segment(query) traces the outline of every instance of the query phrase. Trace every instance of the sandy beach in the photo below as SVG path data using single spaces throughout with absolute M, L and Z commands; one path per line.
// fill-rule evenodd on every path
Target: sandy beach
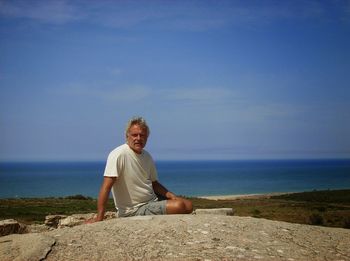
M 242 194 L 228 195 L 204 196 L 198 197 L 200 198 L 214 200 L 230 200 L 249 199 L 269 198 L 272 196 L 277 196 L 279 195 L 290 194 L 294 192 L 277 192 L 279 193 L 275 193 L 257 194 Z

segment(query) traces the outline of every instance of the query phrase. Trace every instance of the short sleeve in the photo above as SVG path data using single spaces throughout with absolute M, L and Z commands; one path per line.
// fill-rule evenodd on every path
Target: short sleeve
M 152 158 L 152 163 L 150 169 L 150 173 L 151 181 L 153 182 L 158 180 L 158 175 L 156 167 L 154 162 Z
M 124 163 L 122 155 L 111 152 L 108 157 L 107 160 L 104 173 L 104 176 L 109 177 L 119 177 L 121 174 L 124 168 Z

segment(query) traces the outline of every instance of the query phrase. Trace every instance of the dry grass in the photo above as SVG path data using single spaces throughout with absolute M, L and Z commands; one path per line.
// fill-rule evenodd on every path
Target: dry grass
M 339 227 L 350 228 L 350 190 L 336 190 L 334 191 L 317 191 L 298 193 L 267 197 L 265 196 L 250 198 L 245 198 L 230 200 L 213 200 L 192 198 L 193 203 L 195 208 L 205 208 L 226 207 L 233 208 L 235 216 L 250 216 L 288 222 L 304 224 L 321 225 L 332 227 Z
M 200 208 L 219 208 L 224 207 L 233 208 L 235 216 L 250 216 L 294 223 L 320 225 L 335 227 L 339 227 L 350 228 L 350 190 L 338 190 L 336 191 L 316 191 L 303 193 L 299 193 L 268 197 L 263 197 L 245 198 L 230 200 L 213 200 L 198 198 L 191 198 L 195 209 Z M 42 223 L 46 215 L 53 214 L 64 214 L 68 215 L 76 213 L 83 213 L 96 212 L 97 199 L 87 198 L 79 195 L 74 197 L 60 198 L 22 199 L 0 199 L 0 219 L 5 219 L 12 218 L 27 223 Z M 107 209 L 113 212 L 114 208 L 112 200 L 110 200 Z

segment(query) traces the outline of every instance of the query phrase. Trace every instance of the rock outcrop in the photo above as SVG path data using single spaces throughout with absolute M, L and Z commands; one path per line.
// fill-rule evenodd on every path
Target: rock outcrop
M 56 228 L 71 227 L 83 224 L 88 220 L 93 218 L 96 217 L 96 213 L 89 213 L 85 214 L 74 214 L 70 216 L 64 215 L 52 215 L 46 216 L 44 224 L 48 227 L 52 228 Z M 104 218 L 106 220 L 117 217 L 116 212 L 111 212 L 109 211 L 105 213 Z
M 44 224 L 49 227 L 57 228 L 59 223 L 61 219 L 67 218 L 67 215 L 49 215 L 45 217 L 45 219 Z
M 294 224 L 247 217 L 212 215 L 185 215 L 151 216 L 112 219 L 105 221 L 91 224 L 53 230 L 45 233 L 18 235 L 11 235 L 0 238 L 0 260 L 39 260 L 44 257 L 47 261 L 74 260 L 289 260 L 350 260 L 350 230 L 346 229 Z M 36 245 L 28 250 L 33 241 Z
M 8 219 L 4 220 L 0 220 L 0 236 L 3 236 L 11 234 L 17 234 L 26 233 L 27 231 L 27 226 L 13 219 Z
M 234 214 L 233 209 L 231 208 L 215 208 L 211 209 L 196 209 L 194 212 L 194 214 L 198 215 L 207 214 L 218 215 L 222 215 L 233 216 Z
M 49 252 L 52 250 L 52 246 L 55 244 L 56 240 L 52 236 L 43 234 L 29 233 L 31 234 L 22 234 L 24 235 L 14 234 L 9 236 L 1 237 L 0 240 L 0 260 L 5 261 L 35 261 L 44 260 Z

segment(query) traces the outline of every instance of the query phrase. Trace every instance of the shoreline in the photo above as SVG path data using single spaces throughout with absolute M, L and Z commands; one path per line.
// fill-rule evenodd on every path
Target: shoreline
M 275 192 L 258 193 L 236 194 L 229 194 L 207 195 L 198 195 L 200 196 L 194 195 L 189 196 L 183 195 L 179 195 L 185 197 L 202 199 L 215 200 L 229 200 L 252 199 L 268 199 L 274 196 L 288 195 L 301 193 L 316 192 L 326 192 L 344 190 L 350 190 L 350 188 L 339 188 L 337 189 L 326 189 L 316 190 L 318 189 L 310 190 L 297 191 Z M 0 197 L 0 200 L 8 200 L 31 199 L 35 200 L 42 199 L 40 200 L 51 199 L 57 199 L 61 200 L 61 199 L 84 200 L 97 200 L 98 198 L 87 196 L 80 194 L 74 194 L 76 195 L 60 196 L 50 196 L 42 197 L 38 196 L 30 197 L 32 196 L 25 197 L 27 196 L 19 197 L 20 196 L 12 197 Z M 109 199 L 112 200 L 111 196 Z
M 275 196 L 291 194 L 298 193 L 309 192 L 311 191 L 301 191 L 299 192 L 276 192 L 258 193 L 236 194 L 219 195 L 215 195 L 189 196 L 191 199 L 191 197 L 195 198 L 213 200 L 227 200 L 250 199 L 266 199 L 272 197 L 270 196 Z M 71 199 L 86 200 L 90 199 L 93 200 L 97 200 L 98 198 L 78 194 L 74 195 L 62 196 L 50 196 L 42 197 L 38 196 L 30 197 L 32 196 L 26 197 L 18 197 L 20 196 L 12 197 L 0 197 L 0 200 L 7 200 L 30 199 L 43 199 L 41 200 L 50 199 Z M 111 197 L 108 199 L 112 199 Z
M 295 192 L 273 192 L 271 193 L 266 193 L 246 194 L 239 194 L 225 195 L 221 195 L 201 196 L 196 197 L 198 198 L 212 200 L 231 200 L 250 199 L 264 199 L 269 198 L 272 196 L 278 196 L 283 195 L 297 193 Z
M 233 208 L 236 216 L 249 216 L 302 224 L 315 224 L 334 227 L 350 228 L 350 188 L 345 190 L 332 190 L 297 192 L 272 192 L 262 193 L 214 195 L 203 195 L 192 198 L 194 209 Z M 31 224 L 35 223 L 42 224 L 48 215 L 55 214 L 68 215 L 90 213 L 96 213 L 96 199 L 86 197 L 77 195 L 68 198 L 34 198 L 0 199 L 0 219 L 14 219 L 27 224 Z M 107 211 L 115 211 L 115 207 L 111 198 L 106 208 Z M 281 195 L 277 200 L 273 197 Z

